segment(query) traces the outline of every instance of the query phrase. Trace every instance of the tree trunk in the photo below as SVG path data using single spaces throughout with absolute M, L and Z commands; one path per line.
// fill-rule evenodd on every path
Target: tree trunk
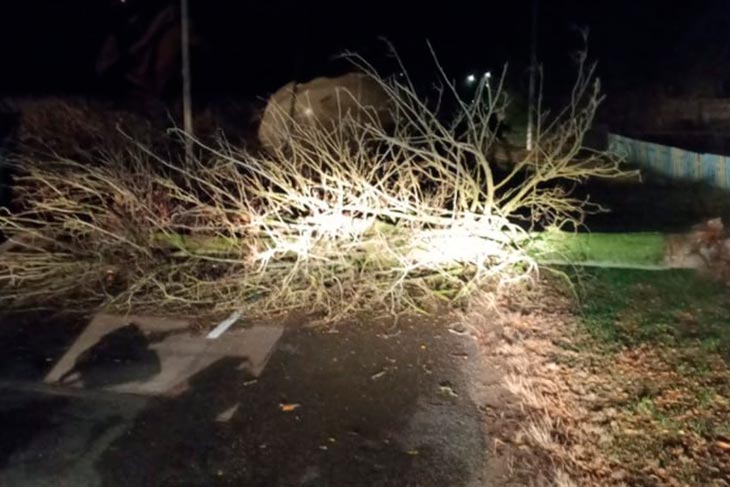
M 526 252 L 543 265 L 567 265 L 657 270 L 675 268 L 695 268 L 702 267 L 703 259 L 693 257 L 701 257 L 701 250 L 694 248 L 691 244 L 691 233 L 684 236 L 668 235 L 656 233 L 580 233 L 550 231 L 532 234 L 532 241 L 526 244 Z M 186 236 L 174 234 L 160 234 L 154 244 L 158 246 L 177 249 L 182 254 L 205 255 L 223 255 L 233 253 L 239 248 L 237 239 L 229 237 L 203 236 Z M 681 241 L 685 244 L 676 244 Z

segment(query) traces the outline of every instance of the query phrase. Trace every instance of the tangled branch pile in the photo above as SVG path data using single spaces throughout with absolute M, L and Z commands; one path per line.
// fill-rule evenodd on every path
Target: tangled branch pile
M 445 83 L 438 96 L 452 96 L 457 100 L 458 116 L 445 122 L 437 107 L 422 100 L 411 81 L 380 78 L 359 56 L 352 59 L 378 83 L 390 101 L 387 114 L 364 106 L 355 113 L 344 113 L 337 126 L 288 123 L 288 144 L 263 155 L 225 145 L 201 146 L 199 159 L 183 163 L 163 158 L 130 140 L 129 147 L 89 161 L 76 157 L 19 159 L 20 173 L 16 181 L 18 209 L 0 216 L 0 229 L 13 243 L 0 256 L 1 302 L 5 305 L 32 305 L 54 301 L 67 306 L 112 306 L 230 311 L 237 308 L 254 315 L 304 307 L 327 312 L 332 318 L 363 309 L 389 310 L 422 309 L 435 299 L 459 300 L 485 284 L 498 285 L 529 277 L 537 267 L 524 248 L 533 226 L 576 224 L 595 206 L 570 196 L 570 186 L 591 176 L 610 177 L 622 175 L 617 158 L 581 147 L 601 98 L 592 68 L 582 62 L 569 106 L 555 115 L 541 113 L 533 150 L 502 170 L 491 160 L 498 141 L 493 120 L 508 102 L 502 82 L 492 86 L 484 79 L 471 100 L 462 100 L 453 84 Z

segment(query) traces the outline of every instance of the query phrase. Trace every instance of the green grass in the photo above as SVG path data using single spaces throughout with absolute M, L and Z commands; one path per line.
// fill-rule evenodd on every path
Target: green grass
M 682 270 L 658 271 L 594 268 L 583 271 L 576 287 L 580 300 L 580 321 L 591 337 L 578 339 L 578 355 L 585 351 L 586 365 L 594 370 L 600 387 L 596 387 L 597 412 L 609 407 L 615 411 L 611 418 L 611 440 L 601 447 L 603 453 L 625 467 L 637 481 L 635 485 L 655 485 L 652 473 L 660 467 L 666 476 L 686 485 L 717 485 L 718 471 L 723 465 L 724 453 L 719 453 L 714 445 L 730 433 L 730 374 L 730 289 L 692 271 Z
M 581 307 L 584 324 L 592 336 L 609 344 L 633 346 L 643 343 L 660 344 L 673 347 L 698 347 L 707 352 L 720 354 L 726 361 L 730 361 L 730 290 L 721 284 L 712 281 L 691 271 L 678 270 L 666 271 L 650 271 L 615 269 L 591 269 L 583 279 L 581 290 Z
M 592 263 L 600 267 L 637 268 L 655 268 L 662 267 L 665 254 L 665 236 L 660 233 L 643 232 L 629 233 L 577 233 L 554 231 L 547 231 L 539 235 L 531 244 L 527 250 L 541 262 L 551 262 Z

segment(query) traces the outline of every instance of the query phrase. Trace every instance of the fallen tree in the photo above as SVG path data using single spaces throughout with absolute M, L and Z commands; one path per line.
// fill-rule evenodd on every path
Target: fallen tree
M 582 142 L 603 97 L 583 54 L 578 61 L 578 76 L 568 106 L 551 114 L 541 109 L 533 149 L 505 171 L 498 169 L 491 159 L 496 138 L 493 116 L 509 103 L 503 89 L 504 75 L 494 84 L 482 79 L 472 99 L 463 99 L 445 76 L 432 104 L 423 100 L 409 78 L 384 79 L 358 55 L 350 59 L 383 88 L 393 122 L 385 127 L 379 116 L 362 106 L 355 117 L 344 111 L 337 125 L 288 124 L 288 144 L 264 154 L 227 146 L 201 146 L 201 157 L 186 164 L 169 160 L 130 140 L 129 147 L 89 161 L 82 157 L 21 158 L 17 180 L 18 210 L 0 215 L 0 230 L 15 242 L 0 257 L 1 303 L 14 306 L 59 301 L 64 305 L 143 307 L 221 311 L 240 310 L 255 315 L 304 307 L 325 312 L 333 319 L 358 310 L 421 310 L 437 300 L 461 301 L 478 289 L 497 289 L 533 278 L 545 255 L 545 237 L 536 238 L 533 230 L 579 228 L 586 213 L 603 210 L 598 204 L 571 196 L 571 188 L 591 177 L 624 177 L 619 157 L 586 149 Z M 439 113 L 438 99 L 452 96 L 459 108 L 456 118 L 445 120 Z
M 726 267 L 730 260 L 730 239 L 724 238 L 724 227 L 718 218 L 696 226 L 689 232 L 682 234 L 668 234 L 657 232 L 609 233 L 548 231 L 527 233 L 524 237 L 524 252 L 540 265 L 576 265 L 586 267 L 594 267 L 655 270 L 682 269 L 707 270 L 717 266 Z M 200 256 L 235 257 L 238 251 L 237 238 L 174 234 L 158 234 L 149 245 L 173 256 L 182 257 L 191 255 Z M 445 255 L 453 254 L 454 265 L 458 267 L 459 261 L 471 245 L 480 247 L 483 242 L 477 238 L 472 242 L 447 237 L 447 245 L 456 246 L 453 251 L 443 248 L 430 248 Z M 381 222 L 353 219 L 347 223 L 364 229 L 363 236 L 374 235 L 379 232 L 394 235 L 399 231 L 395 225 Z M 14 246 L 11 242 L 5 245 L 6 250 Z M 389 265 L 397 265 L 397 260 L 392 260 Z M 434 239 L 438 232 L 433 232 Z

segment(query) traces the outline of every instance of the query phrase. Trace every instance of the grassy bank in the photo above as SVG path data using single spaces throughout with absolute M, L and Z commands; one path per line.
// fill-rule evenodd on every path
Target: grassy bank
M 589 370 L 597 377 L 591 391 L 593 399 L 590 405 L 592 420 L 603 426 L 609 434 L 606 441 L 599 443 L 599 449 L 612 463 L 625 466 L 628 485 L 662 485 L 719 486 L 730 477 L 730 291 L 724 286 L 687 271 L 649 272 L 608 269 L 593 270 L 583 281 L 580 309 L 580 324 L 588 334 L 578 345 L 576 366 Z

